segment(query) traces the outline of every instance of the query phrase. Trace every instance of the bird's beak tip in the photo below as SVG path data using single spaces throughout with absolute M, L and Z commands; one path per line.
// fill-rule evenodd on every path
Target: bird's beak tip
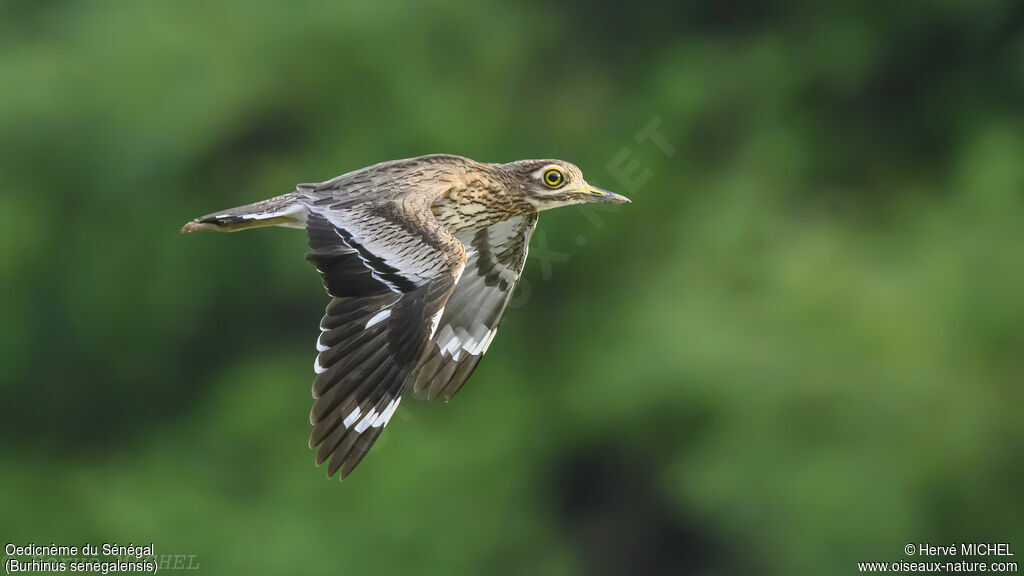
M 597 196 L 596 201 L 613 204 L 630 204 L 631 200 L 625 196 L 612 192 L 591 186 L 589 186 L 589 191 Z

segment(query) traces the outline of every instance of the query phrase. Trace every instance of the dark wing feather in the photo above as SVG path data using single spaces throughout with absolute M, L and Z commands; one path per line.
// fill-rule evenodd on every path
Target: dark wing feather
M 473 371 L 495 335 L 499 322 L 523 270 L 530 238 L 537 222 L 537 214 L 533 213 L 512 218 L 475 232 L 464 238 L 467 262 L 462 275 L 444 310 L 427 352 L 413 375 L 415 391 L 427 390 L 428 399 L 432 400 L 442 395 L 449 401 L 459 390 Z
M 460 242 L 422 210 L 408 213 L 408 204 L 362 205 L 342 213 L 309 206 L 307 233 L 312 251 L 307 257 L 320 270 L 327 292 L 333 297 L 322 320 L 315 369 L 317 373 L 312 392 L 315 400 L 310 417 L 313 428 L 309 447 L 318 447 L 317 465 L 329 460 L 328 476 L 340 470 L 340 479 L 346 477 L 367 453 L 399 405 L 404 384 L 422 356 L 432 334 L 434 319 L 441 313 L 464 263 L 464 250 Z

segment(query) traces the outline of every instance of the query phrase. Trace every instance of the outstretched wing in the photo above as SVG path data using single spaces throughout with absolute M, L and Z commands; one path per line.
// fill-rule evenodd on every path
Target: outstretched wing
M 456 394 L 469 377 L 495 336 L 499 322 L 523 270 L 530 238 L 537 222 L 537 213 L 531 213 L 500 222 L 459 239 L 465 244 L 466 260 L 465 269 L 445 308 L 427 351 L 413 375 L 415 391 L 427 390 L 428 399 L 432 400 L 443 395 L 448 401 Z
M 321 322 L 313 388 L 311 448 L 319 446 L 317 465 L 329 460 L 328 476 L 340 470 L 343 480 L 365 456 L 397 408 L 406 380 L 421 358 L 466 261 L 463 245 L 432 217 L 428 205 L 407 201 L 360 205 L 347 210 L 329 210 L 310 204 L 306 225 L 311 251 L 306 257 L 320 270 L 327 292 L 333 297 Z

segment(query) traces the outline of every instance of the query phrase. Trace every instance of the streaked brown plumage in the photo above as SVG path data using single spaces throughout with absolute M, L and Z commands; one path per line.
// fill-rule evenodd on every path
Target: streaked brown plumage
M 428 399 L 451 399 L 467 380 L 488 347 L 525 264 L 529 241 L 540 210 L 587 202 L 625 203 L 627 198 L 589 186 L 576 166 L 559 160 L 527 160 L 503 164 L 480 163 L 454 155 L 431 155 L 376 164 L 318 184 L 299 184 L 294 192 L 253 204 L 210 214 L 187 223 L 181 231 L 234 231 L 267 226 L 305 228 L 312 251 L 306 256 L 320 271 L 326 289 L 332 299 L 321 322 L 313 388 L 311 449 L 318 447 L 317 465 L 329 460 L 328 476 L 340 470 L 342 480 L 361 461 L 397 408 L 404 390 L 425 391 Z

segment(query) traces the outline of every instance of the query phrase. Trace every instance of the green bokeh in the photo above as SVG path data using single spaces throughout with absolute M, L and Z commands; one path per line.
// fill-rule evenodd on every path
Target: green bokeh
M 308 574 L 849 574 L 857 561 L 898 561 L 906 543 L 1005 542 L 1024 550 L 1024 117 L 1024 6 L 1019 2 L 715 2 L 654 4 L 451 2 L 8 2 L 0 3 L 0 419 L 0 538 L 5 543 L 155 542 L 158 554 L 196 554 L 203 574 Z M 379 161 L 436 152 L 458 153 L 484 162 L 556 156 L 579 164 L 591 183 L 631 195 L 635 203 L 617 210 L 566 209 L 543 214 L 520 292 L 489 355 L 451 404 L 405 401 L 373 453 L 346 483 L 326 479 L 307 447 L 313 343 L 325 300 L 301 233 L 288 230 L 181 236 L 180 224 L 200 214 L 285 193 L 298 181 L 317 181 Z M 650 179 L 635 188 L 609 164 L 623 150 Z M 636 135 L 653 120 L 674 154 Z

